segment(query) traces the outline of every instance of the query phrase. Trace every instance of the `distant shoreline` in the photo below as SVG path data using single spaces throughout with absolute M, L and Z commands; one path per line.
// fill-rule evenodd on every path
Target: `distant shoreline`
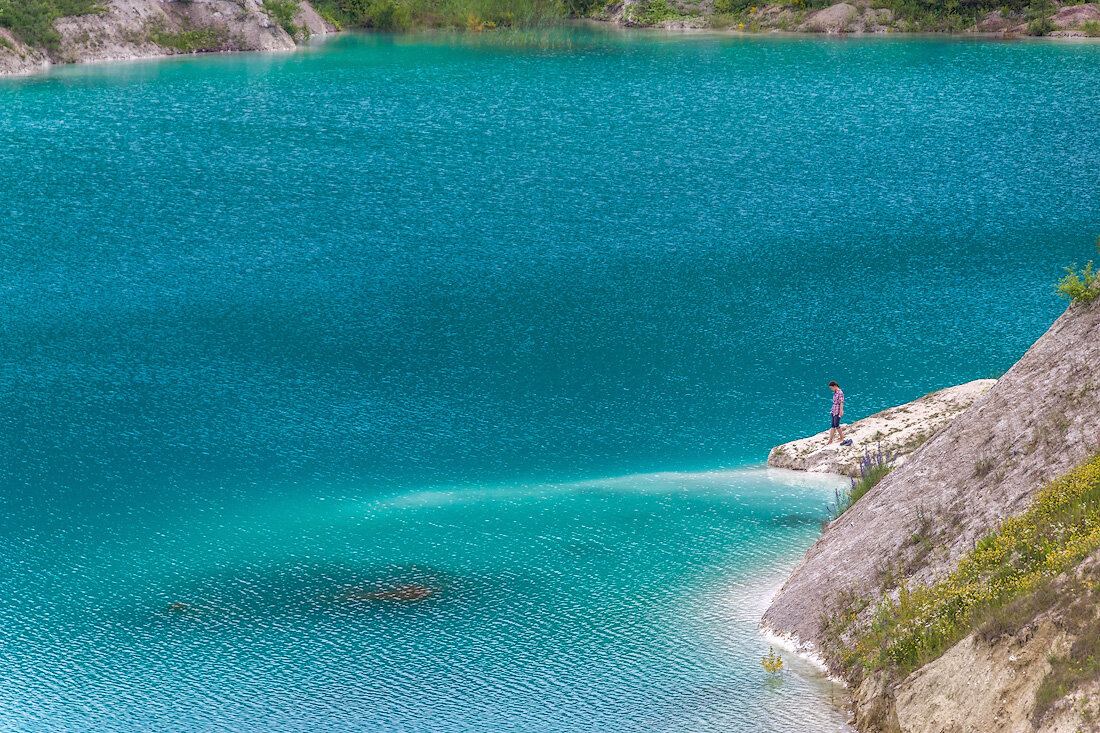
M 116 17 L 111 13 L 58 18 L 53 24 L 59 39 L 53 50 L 25 43 L 9 29 L 0 27 L 0 76 L 34 76 L 55 67 L 170 57 L 250 52 L 292 52 L 310 40 L 348 33 L 386 32 L 357 27 L 345 31 L 317 12 L 307 0 L 301 0 L 294 24 L 280 24 L 257 9 L 227 20 L 216 3 L 176 5 L 172 16 L 161 16 L 151 0 L 148 12 Z M 501 33 L 588 27 L 625 31 L 653 31 L 713 34 L 726 37 L 820 37 L 854 39 L 905 37 L 953 38 L 972 40 L 1007 40 L 1048 39 L 1079 42 L 1100 41 L 1100 3 L 1062 7 L 1048 17 L 1049 25 L 1041 35 L 1029 34 L 1023 16 L 1000 17 L 999 11 L 967 28 L 944 30 L 911 27 L 911 20 L 895 19 L 888 9 L 870 7 L 869 0 L 853 0 L 853 4 L 839 3 L 817 10 L 794 11 L 782 4 L 763 4 L 736 14 L 681 14 L 663 0 L 623 1 L 583 17 L 568 17 L 554 23 L 529 26 L 498 26 L 490 22 L 465 30 L 447 27 L 414 26 L 405 33 L 452 33 L 490 36 Z M 662 10 L 645 15 L 636 9 L 657 3 Z

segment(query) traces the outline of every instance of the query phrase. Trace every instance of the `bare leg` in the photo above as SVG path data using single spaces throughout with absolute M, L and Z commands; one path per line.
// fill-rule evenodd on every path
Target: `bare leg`
M 830 428 L 829 434 L 829 438 L 826 445 L 832 444 L 835 439 L 836 428 Z
M 837 427 L 837 432 L 839 433 L 839 437 L 841 441 L 845 440 L 845 437 L 843 432 L 842 427 Z

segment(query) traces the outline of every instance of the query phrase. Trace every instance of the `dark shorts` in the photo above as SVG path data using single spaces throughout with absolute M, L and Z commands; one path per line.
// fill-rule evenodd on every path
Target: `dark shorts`
M 836 414 L 831 414 L 831 428 L 840 428 L 840 416 Z

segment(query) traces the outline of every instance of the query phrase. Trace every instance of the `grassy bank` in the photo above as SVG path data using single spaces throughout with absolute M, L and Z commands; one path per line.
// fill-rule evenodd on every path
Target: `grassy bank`
M 1051 19 L 1060 6 L 1079 4 L 1072 1 L 1058 6 L 1051 0 L 971 0 L 962 4 L 954 0 L 848 0 L 852 8 L 850 17 L 824 24 L 814 21 L 814 12 L 833 6 L 837 0 L 783 0 L 764 4 L 753 0 L 714 0 L 712 6 L 692 0 L 636 0 L 627 4 L 610 0 L 315 0 L 314 5 L 323 16 L 341 27 L 362 27 L 383 30 L 406 30 L 416 27 L 448 28 L 479 31 L 507 27 L 531 27 L 557 23 L 567 18 L 590 18 L 619 21 L 629 25 L 658 26 L 671 22 L 700 27 L 731 28 L 748 32 L 764 32 L 773 30 L 815 32 L 961 32 L 979 29 L 994 30 L 1022 26 L 1029 35 L 1045 35 L 1056 29 Z M 1086 21 L 1079 29 L 1087 35 L 1100 34 L 1100 22 Z
M 549 25 L 563 21 L 574 9 L 559 0 L 316 0 L 313 5 L 323 17 L 341 28 L 359 27 L 395 31 L 408 30 L 414 28 L 440 28 L 479 31 L 500 28 L 525 28 Z
M 833 647 L 831 651 L 854 679 L 867 672 L 885 670 L 898 679 L 938 657 L 972 631 L 992 638 L 1028 621 L 1039 611 L 1050 608 L 1052 597 L 1088 598 L 1090 593 L 1066 593 L 1067 589 L 1052 590 L 1051 582 L 1100 548 L 1100 456 L 1094 456 L 1043 489 L 1027 512 L 1006 520 L 965 555 L 951 576 L 931 585 L 909 588 L 902 584 L 895 596 L 880 602 L 869 628 L 854 628 L 856 615 L 870 604 L 857 598 L 844 598 L 826 624 Z M 1061 665 L 1048 696 L 1072 686 L 1074 671 L 1080 669 L 1087 655 L 1082 652 L 1082 659 L 1071 658 Z M 1089 613 L 1082 615 L 1082 624 L 1094 623 L 1091 604 L 1086 604 Z

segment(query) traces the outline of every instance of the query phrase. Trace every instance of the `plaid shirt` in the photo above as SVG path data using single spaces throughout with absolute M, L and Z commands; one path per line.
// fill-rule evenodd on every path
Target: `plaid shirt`
M 840 415 L 843 407 L 844 398 L 844 394 L 841 389 L 838 388 L 834 393 L 831 411 L 831 415 Z

